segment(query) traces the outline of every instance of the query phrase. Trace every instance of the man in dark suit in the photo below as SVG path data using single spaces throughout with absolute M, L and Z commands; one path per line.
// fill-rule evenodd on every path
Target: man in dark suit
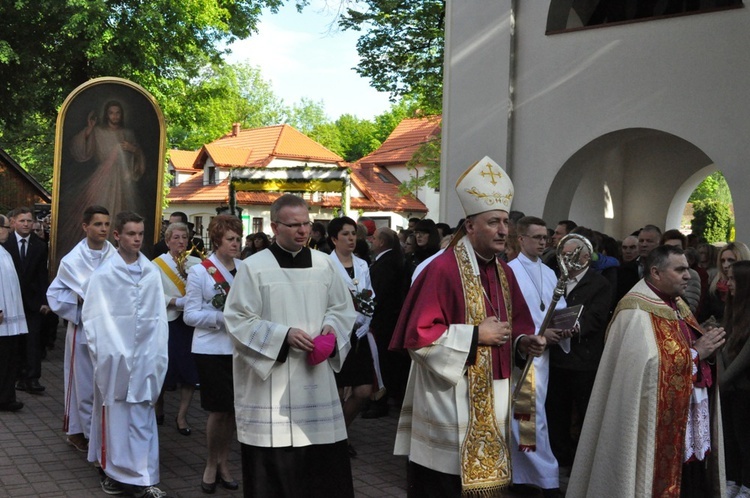
M 383 380 L 388 395 L 395 398 L 397 402 L 401 401 L 408 376 L 410 359 L 401 353 L 389 351 L 388 347 L 403 304 L 404 292 L 403 278 L 404 258 L 397 233 L 388 228 L 382 226 L 373 233 L 372 249 L 376 259 L 370 268 L 370 275 L 376 302 L 370 327 L 374 334 L 378 350 Z M 363 418 L 376 418 L 388 415 L 388 397 L 384 396 L 371 402 L 369 408 L 363 413 Z
M 31 232 L 34 224 L 33 211 L 27 207 L 18 207 L 9 214 L 15 231 L 4 243 L 4 247 L 12 257 L 20 285 L 28 332 L 20 342 L 19 361 L 20 366 L 15 389 L 26 391 L 32 394 L 41 394 L 46 388 L 40 384 L 42 354 L 41 331 L 44 315 L 49 312 L 46 300 L 46 292 L 48 285 L 48 252 L 47 243 Z
M 618 287 L 616 295 L 616 301 L 618 302 L 644 276 L 644 267 L 645 261 L 649 253 L 660 244 L 662 234 L 660 229 L 654 225 L 646 225 L 639 231 L 638 238 L 638 257 L 632 261 L 622 264 L 619 269 L 617 279 L 618 283 Z
M 572 466 L 575 453 L 575 446 L 571 437 L 571 429 L 574 407 L 581 423 L 586 410 L 604 345 L 604 336 L 612 303 L 610 281 L 592 268 L 570 273 L 566 288 L 566 301 L 569 307 L 581 304 L 585 307 L 579 320 L 580 332 L 570 340 L 571 349 L 569 354 L 565 354 L 561 348 L 550 348 L 550 371 L 546 409 L 551 447 L 561 469 Z

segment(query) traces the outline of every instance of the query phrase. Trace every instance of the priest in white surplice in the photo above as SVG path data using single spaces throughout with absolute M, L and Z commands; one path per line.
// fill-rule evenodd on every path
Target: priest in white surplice
M 508 448 L 508 416 L 510 401 L 510 376 L 515 353 L 539 357 L 547 344 L 543 337 L 533 335 L 533 322 L 513 272 L 496 254 L 504 249 L 508 230 L 508 213 L 513 195 L 512 183 L 503 169 L 486 156 L 470 167 L 457 181 L 456 190 L 467 218 L 448 249 L 425 268 L 408 292 L 390 347 L 394 350 L 407 350 L 413 360 L 398 427 L 394 453 L 409 456 L 409 496 L 494 496 L 511 482 L 511 457 Z
M 48 303 L 53 312 L 68 322 L 65 344 L 64 373 L 65 408 L 63 428 L 68 436 L 67 442 L 80 451 L 88 451 L 94 393 L 93 380 L 93 367 L 85 334 L 81 320 L 81 314 L 84 297 L 83 288 L 91 275 L 101 264 L 117 251 L 108 240 L 110 229 L 110 216 L 105 207 L 93 205 L 84 210 L 82 227 L 86 237 L 82 240 L 61 260 L 57 274 L 47 291 Z
M 101 486 L 108 495 L 128 493 L 138 496 L 162 496 L 162 492 L 153 485 L 159 482 L 159 442 L 154 407 L 162 386 L 167 367 L 168 325 L 160 272 L 140 251 L 144 235 L 143 218 L 131 211 L 116 214 L 113 233 L 118 245 L 117 254 L 108 259 L 91 276 L 86 287 L 82 318 L 94 369 L 95 393 L 88 461 L 98 461 L 106 476 Z
M 726 497 L 719 397 L 713 395 L 716 384 L 710 363 L 714 352 L 725 343 L 724 328 L 703 330 L 682 298 L 690 278 L 687 260 L 680 247 L 662 245 L 652 250 L 645 259 L 646 275 L 619 302 L 607 331 L 603 353 L 583 425 L 566 496 L 586 498 L 679 497 Z
M 349 290 L 327 255 L 306 247 L 311 228 L 307 204 L 299 197 L 287 194 L 282 196 L 272 204 L 270 212 L 276 243 L 242 262 L 227 299 L 224 314 L 228 332 L 234 337 L 235 351 L 234 358 L 235 404 L 238 438 L 242 444 L 243 483 L 246 496 L 309 497 L 353 497 L 353 488 L 343 413 L 333 373 L 339 371 L 350 348 L 350 335 L 356 316 Z
M 529 371 L 525 380 L 527 387 L 520 393 L 513 409 L 511 450 L 513 466 L 513 484 L 535 485 L 543 489 L 545 496 L 559 496 L 559 473 L 557 461 L 551 450 L 545 409 L 549 372 L 549 349 L 542 356 L 533 359 L 533 369 Z M 553 297 L 553 292 L 557 282 L 554 272 L 542 262 L 541 256 L 546 246 L 547 230 L 544 220 L 530 215 L 520 219 L 516 226 L 521 253 L 508 264 L 513 270 L 534 321 L 535 333 L 539 331 Z M 567 353 L 570 349 L 570 331 L 563 331 L 547 328 L 544 335 L 550 347 L 562 347 Z M 567 307 L 564 298 L 559 299 L 556 309 Z M 514 386 L 522 370 L 517 367 L 514 371 Z M 530 389 L 531 382 L 534 382 L 534 389 Z
M 0 411 L 18 411 L 25 405 L 16 399 L 15 384 L 17 372 L 17 356 L 16 351 L 20 336 L 29 333 L 24 312 L 20 286 L 11 255 L 1 246 L 12 233 L 9 218 L 0 214 Z

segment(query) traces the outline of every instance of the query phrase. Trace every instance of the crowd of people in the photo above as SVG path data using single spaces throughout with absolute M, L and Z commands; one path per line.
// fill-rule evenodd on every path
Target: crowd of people
M 271 205 L 272 238 L 262 232 L 244 236 L 240 219 L 219 214 L 208 224 L 208 251 L 182 212 L 171 213 L 151 261 L 143 254 L 144 218 L 130 211 L 111 214 L 102 206 L 87 206 L 80 218 L 82 240 L 61 260 L 55 278 L 48 286 L 46 234 L 29 208 L 19 207 L 0 219 L 0 411 L 22 410 L 16 391 L 42 396 L 45 387 L 40 383 L 44 317 L 51 313 L 67 321 L 64 362 L 66 440 L 98 468 L 104 493 L 151 497 L 166 496 L 159 488 L 159 425 L 165 424 L 164 395 L 175 391 L 180 398 L 173 429 L 190 437 L 190 409 L 196 386 L 207 415 L 205 461 L 199 489 L 205 494 L 240 489 L 227 455 L 236 436 L 241 446 L 244 496 L 354 496 L 350 459 L 358 455 L 346 436 L 356 417 L 377 418 L 400 409 L 394 453 L 408 456 L 408 496 L 488 495 L 511 485 L 516 492 L 560 496 L 701 496 L 750 497 L 750 430 L 744 420 L 750 409 L 750 248 L 738 241 L 719 246 L 648 223 L 620 241 L 567 219 L 548 227 L 544 219 L 511 210 L 513 184 L 502 168 L 487 157 L 469 168 L 455 187 L 466 217 L 455 227 L 416 217 L 398 232 L 365 218 L 337 217 L 326 224 L 311 220 L 303 198 L 285 193 Z M 560 326 L 553 318 L 580 305 L 576 320 Z M 573 254 L 585 264 L 566 267 Z

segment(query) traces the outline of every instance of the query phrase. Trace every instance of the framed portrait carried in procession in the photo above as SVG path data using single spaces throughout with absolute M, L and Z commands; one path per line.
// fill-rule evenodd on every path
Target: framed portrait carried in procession
M 91 80 L 75 89 L 66 99 L 59 112 L 56 131 L 50 258 L 50 274 L 55 276 L 58 261 L 83 238 L 82 217 L 84 210 L 91 205 L 101 205 L 109 211 L 113 226 L 115 215 L 121 211 L 133 211 L 144 217 L 145 231 L 142 251 L 148 256 L 160 234 L 166 136 L 164 119 L 161 110 L 153 96 L 140 86 L 125 79 L 106 77 Z

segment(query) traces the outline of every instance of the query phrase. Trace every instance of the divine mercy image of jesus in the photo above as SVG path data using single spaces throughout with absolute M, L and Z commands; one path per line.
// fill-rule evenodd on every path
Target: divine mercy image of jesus
M 69 105 L 64 107 L 65 115 L 62 121 L 62 135 L 58 131 L 61 165 L 55 172 L 56 198 L 53 202 L 58 206 L 52 223 L 55 228 L 55 261 L 65 255 L 81 238 L 80 216 L 87 207 L 93 205 L 105 206 L 112 216 L 121 211 L 134 211 L 142 215 L 146 222 L 146 236 L 144 242 L 144 251 L 151 247 L 156 218 L 161 209 L 161 193 L 163 148 L 159 140 L 163 123 L 160 112 L 153 102 L 135 88 L 111 81 L 88 88 L 69 100 Z

